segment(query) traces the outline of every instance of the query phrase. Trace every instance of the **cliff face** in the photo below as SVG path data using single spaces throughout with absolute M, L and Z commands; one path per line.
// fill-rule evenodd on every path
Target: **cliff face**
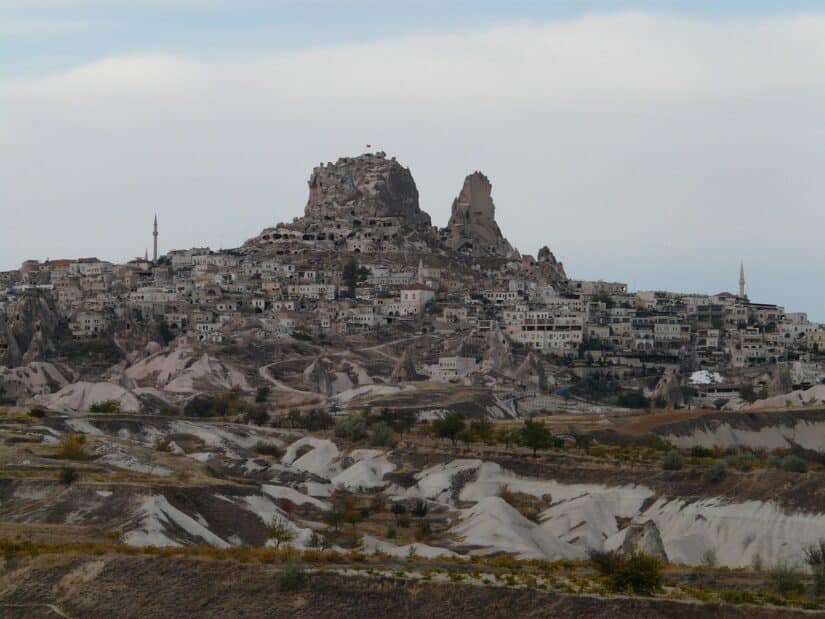
M 418 191 L 409 169 L 403 167 L 393 158 L 387 159 L 383 153 L 373 154 L 369 153 L 356 157 L 343 157 L 332 163 L 314 168 L 309 180 L 309 196 L 305 211 L 305 219 L 320 221 L 335 219 L 359 220 L 360 224 L 367 225 L 365 218 L 400 217 L 404 223 L 414 226 L 430 226 L 430 216 L 420 209 Z
M 508 257 L 516 253 L 510 244 L 503 236 L 495 220 L 495 207 L 491 194 L 492 185 L 485 175 L 480 172 L 475 172 L 466 177 L 459 195 L 453 202 L 451 216 L 446 230 L 445 241 L 450 249 L 474 255 L 491 255 Z
M 58 326 L 58 315 L 52 300 L 44 296 L 27 294 L 6 308 L 5 316 L 0 315 L 0 365 L 11 367 L 42 359 L 44 355 L 55 350 L 55 336 Z

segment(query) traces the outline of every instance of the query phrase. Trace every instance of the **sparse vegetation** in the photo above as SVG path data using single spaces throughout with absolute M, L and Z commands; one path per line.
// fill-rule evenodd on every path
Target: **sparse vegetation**
M 282 571 L 278 578 L 278 584 L 280 589 L 284 591 L 293 591 L 303 589 L 305 586 L 308 578 L 305 568 L 301 564 L 294 561 L 288 561 L 284 566 Z
M 433 432 L 437 437 L 449 439 L 454 448 L 460 432 L 465 429 L 465 423 L 463 414 L 454 412 L 450 412 L 442 419 L 437 419 L 432 422 L 432 428 Z
M 89 408 L 89 411 L 93 413 L 116 414 L 121 412 L 120 403 L 117 399 L 93 403 Z
M 60 444 L 58 455 L 62 459 L 78 461 L 83 461 L 87 460 L 91 457 L 86 450 L 86 443 L 85 436 L 81 434 L 71 433 L 64 437 Z
M 60 471 L 59 480 L 62 485 L 69 486 L 71 485 L 79 479 L 79 474 L 75 468 L 66 466 L 67 467 L 62 467 Z
M 367 433 L 366 423 L 364 418 L 360 413 L 340 420 L 335 424 L 334 433 L 336 437 L 342 438 L 353 441 L 359 440 L 365 437 Z
M 663 459 L 662 464 L 662 468 L 665 470 L 681 470 L 683 467 L 683 460 L 680 454 L 676 450 L 672 450 L 667 453 Z

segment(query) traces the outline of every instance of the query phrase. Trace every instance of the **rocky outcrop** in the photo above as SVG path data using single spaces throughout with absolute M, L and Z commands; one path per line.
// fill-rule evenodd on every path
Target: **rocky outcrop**
M 621 549 L 621 554 L 626 554 L 641 553 L 658 559 L 663 562 L 668 563 L 668 557 L 659 531 L 653 520 L 648 520 L 643 523 L 634 523 L 630 525 L 626 533 Z
M 459 196 L 453 202 L 451 216 L 445 232 L 445 243 L 450 249 L 477 256 L 490 255 L 509 257 L 516 253 L 510 244 L 503 236 L 495 220 L 495 207 L 491 194 L 491 184 L 485 175 L 478 171 L 466 177 Z
M 303 372 L 303 382 L 306 389 L 327 396 L 333 395 L 336 391 L 334 385 L 336 377 L 333 365 L 326 359 L 322 358 L 318 358 L 309 365 Z
M 791 376 L 790 367 L 786 364 L 776 364 L 772 370 L 770 379 L 766 386 L 766 395 L 769 397 L 777 396 L 791 392 L 793 389 L 793 382 Z
M 547 379 L 545 370 L 540 355 L 532 350 L 525 358 L 516 371 L 515 377 L 522 385 L 531 386 L 539 391 L 546 391 L 547 387 Z
M 655 405 L 660 406 L 663 402 L 665 408 L 675 408 L 684 405 L 684 395 L 681 389 L 678 370 L 674 368 L 667 368 L 658 382 L 652 394 L 652 398 Z
M 421 378 L 416 369 L 414 361 L 405 349 L 395 366 L 389 378 L 389 382 L 392 384 L 397 384 L 401 382 L 413 381 Z
M 503 332 L 497 327 L 488 331 L 486 338 L 486 348 L 483 359 L 481 363 L 481 370 L 485 372 L 493 371 L 509 375 L 513 373 L 515 369 L 514 359 L 509 342 Z
M 50 363 L 44 362 L 33 362 L 26 365 L 9 369 L 0 366 L 0 403 L 21 403 L 30 397 L 56 392 L 66 385 L 68 381 L 57 367 Z
M 360 221 L 361 225 L 368 224 L 364 219 L 379 217 L 401 217 L 405 223 L 415 226 L 430 226 L 430 216 L 419 208 L 418 191 L 411 173 L 393 158 L 387 159 L 384 153 L 369 153 L 356 157 L 341 157 L 336 162 L 315 167 L 309 180 L 309 196 L 305 211 L 305 218 L 315 220 L 342 218 Z
M 56 332 L 58 328 L 59 318 L 51 297 L 32 293 L 28 293 L 6 307 L 5 315 L 0 314 L 0 365 L 11 367 L 42 359 L 44 355 L 55 351 Z

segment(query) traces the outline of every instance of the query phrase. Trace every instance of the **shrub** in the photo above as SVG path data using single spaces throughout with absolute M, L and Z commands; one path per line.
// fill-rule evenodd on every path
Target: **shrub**
M 806 564 L 810 567 L 813 575 L 814 585 L 814 592 L 816 596 L 822 596 L 825 592 L 825 537 L 816 544 L 813 544 L 804 550 L 803 553 Z
M 786 597 L 798 597 L 803 594 L 805 588 L 798 569 L 794 566 L 788 563 L 780 562 L 769 571 L 769 577 L 777 593 Z
M 347 418 L 339 420 L 336 424 L 334 429 L 334 433 L 336 437 L 342 438 L 354 441 L 360 440 L 366 436 L 366 424 L 362 415 L 354 415 Z
M 41 407 L 35 407 L 31 409 L 28 413 L 30 417 L 37 418 L 42 418 L 47 416 L 46 410 Z
M 426 516 L 428 512 L 428 506 L 426 502 L 422 500 L 418 500 L 411 510 L 411 514 L 415 517 L 422 518 Z
M 609 551 L 602 551 L 591 549 L 588 553 L 589 558 L 599 573 L 606 576 L 610 576 L 614 573 L 621 562 L 622 558 L 617 553 Z
M 691 457 L 703 458 L 710 457 L 714 454 L 712 450 L 701 446 L 696 445 L 691 448 Z
M 640 553 L 635 553 L 622 559 L 615 568 L 610 577 L 610 585 L 613 590 L 634 593 L 638 595 L 651 595 L 662 587 L 661 564 L 656 558 Z
M 257 389 L 255 397 L 255 403 L 266 403 L 268 399 L 270 392 L 270 387 L 266 386 L 262 386 Z
M 393 503 L 391 508 L 391 512 L 396 515 L 402 515 L 406 513 L 406 508 L 404 504 L 400 503 Z
M 727 476 L 727 464 L 723 461 L 717 462 L 706 471 L 705 476 L 706 480 L 712 483 L 718 483 L 724 480 Z
M 76 469 L 72 467 L 62 467 L 60 473 L 59 478 L 59 482 L 63 485 L 69 486 L 79 479 L 79 475 Z
M 95 413 L 115 414 L 120 413 L 120 403 L 116 400 L 107 400 L 109 401 L 96 402 L 89 407 L 89 411 Z
M 230 391 L 225 393 L 212 395 L 200 394 L 191 399 L 184 407 L 183 411 L 186 415 L 198 417 L 211 417 L 218 416 L 223 417 L 238 414 L 246 411 L 246 404 L 242 401 L 238 392 L 234 391 Z
M 282 573 L 278 576 L 278 585 L 281 590 L 288 591 L 300 590 L 306 585 L 307 577 L 306 571 L 302 565 L 293 561 L 289 561 L 284 564 Z
M 276 548 L 280 548 L 281 544 L 286 545 L 294 539 L 295 535 L 294 533 L 287 523 L 275 516 L 271 525 L 267 527 L 267 537 L 272 540 Z
M 426 521 L 419 521 L 416 526 L 416 530 L 415 535 L 419 541 L 428 538 L 432 535 L 432 531 L 430 523 Z
M 256 405 L 249 407 L 244 416 L 245 423 L 251 423 L 259 426 L 263 425 L 269 421 L 269 415 L 265 406 L 261 405 Z
M 782 467 L 785 471 L 797 473 L 805 473 L 807 470 L 807 466 L 805 462 L 801 459 L 795 456 L 789 456 L 784 459 L 782 463 Z
M 681 470 L 683 467 L 683 460 L 680 454 L 674 450 L 670 450 L 664 457 L 662 463 L 662 468 L 665 470 Z
M 617 401 L 618 405 L 625 408 L 636 409 L 647 408 L 650 404 L 649 400 L 639 391 L 629 391 L 620 394 Z
M 88 460 L 90 457 L 85 448 L 85 436 L 78 434 L 70 433 L 62 440 L 58 454 L 60 458 L 70 460 L 81 461 Z
M 254 450 L 258 453 L 264 455 L 268 455 L 277 458 L 279 458 L 283 455 L 284 451 L 282 448 L 275 444 L 262 441 L 258 441 L 254 447 Z
M 390 445 L 392 441 L 392 429 L 385 423 L 380 421 L 370 426 L 370 445 L 374 447 L 381 447 Z

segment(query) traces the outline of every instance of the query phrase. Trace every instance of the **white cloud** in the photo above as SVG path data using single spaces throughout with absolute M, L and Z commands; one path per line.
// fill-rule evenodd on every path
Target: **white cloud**
M 94 253 L 120 258 L 138 254 L 150 240 L 148 223 L 154 210 L 161 212 L 162 238 L 167 247 L 203 243 L 235 245 L 266 225 L 298 215 L 302 211 L 310 166 L 378 143 L 412 169 L 425 207 L 442 226 L 465 173 L 482 168 L 492 179 L 501 227 L 521 250 L 533 252 L 546 241 L 575 276 L 622 278 L 640 287 L 732 288 L 743 257 L 756 293 L 812 311 L 825 300 L 825 294 L 794 283 L 813 280 L 824 266 L 817 252 L 823 217 L 825 149 L 825 15 L 815 14 L 747 21 L 703 21 L 637 13 L 589 16 L 569 21 L 512 24 L 487 30 L 208 61 L 158 53 L 109 58 L 56 75 L 0 84 L 0 208 L 11 205 L 16 231 L 0 245 L 0 263 L 10 268 L 24 258 Z

